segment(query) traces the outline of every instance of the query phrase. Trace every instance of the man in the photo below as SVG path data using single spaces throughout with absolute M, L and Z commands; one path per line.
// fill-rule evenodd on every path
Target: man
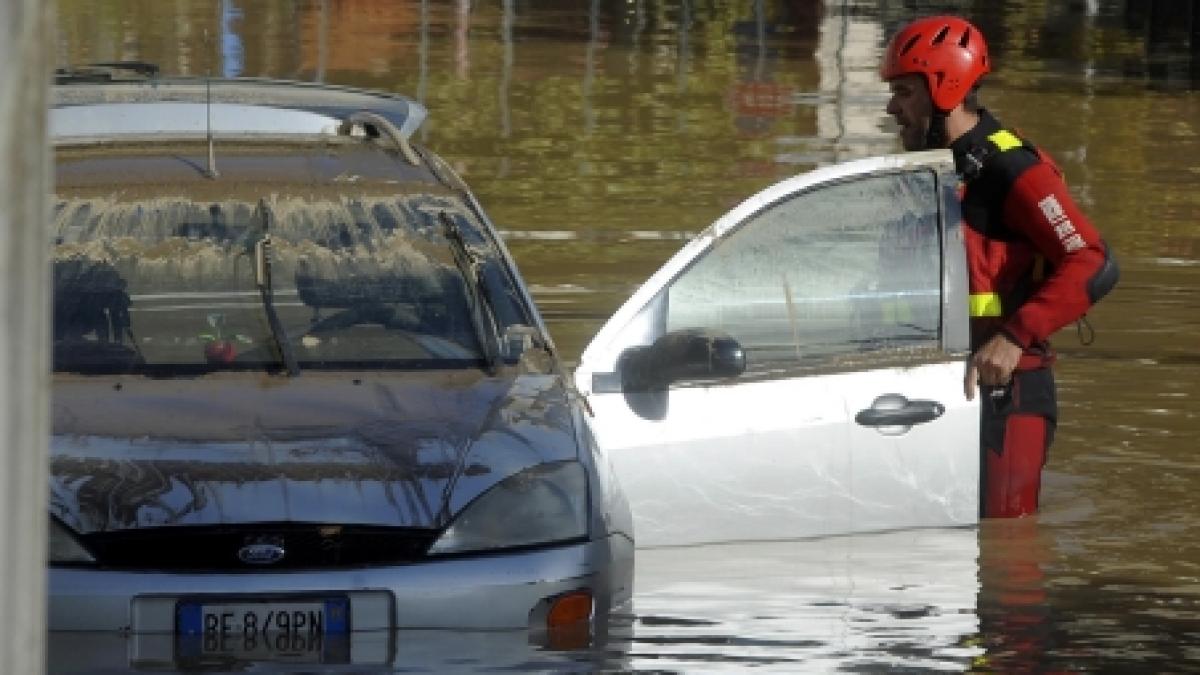
M 969 22 L 949 15 L 916 20 L 896 33 L 887 47 L 880 73 L 892 92 L 885 111 L 896 119 L 905 150 L 951 148 L 959 175 L 970 284 L 971 350 L 964 387 L 968 401 L 974 397 L 977 384 L 981 386 L 981 515 L 985 517 L 1016 517 L 1037 511 L 1041 474 L 1057 419 L 1055 388 L 1050 368 L 1055 358 L 1047 340 L 1053 332 L 1077 320 L 1116 284 L 1118 273 L 1104 242 L 1070 196 L 1057 167 L 1041 151 L 999 122 L 976 102 L 979 80 L 991 70 L 983 35 Z

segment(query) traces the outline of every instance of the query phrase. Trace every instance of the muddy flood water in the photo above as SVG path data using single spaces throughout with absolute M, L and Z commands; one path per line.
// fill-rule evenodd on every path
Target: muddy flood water
M 1040 516 L 971 527 L 801 541 L 639 551 L 634 612 L 589 645 L 514 646 L 494 635 L 421 633 L 394 635 L 379 672 L 503 670 L 804 671 L 1200 671 L 1200 199 L 1200 2 L 1103 0 L 974 2 L 614 0 L 58 0 L 58 65 L 117 60 L 153 61 L 167 74 L 275 77 L 382 89 L 413 96 L 431 111 L 417 138 L 446 157 L 476 190 L 524 272 L 562 353 L 573 361 L 606 318 L 687 239 L 741 200 L 780 179 L 838 160 L 899 151 L 875 69 L 888 32 L 913 17 L 942 9 L 975 19 L 989 37 L 996 66 L 982 93 L 984 104 L 1057 157 L 1078 200 L 1120 257 L 1121 285 L 1089 317 L 1095 340 L 1087 346 L 1073 327 L 1058 334 L 1061 422 L 1045 475 Z M 66 651 L 50 640 L 51 670 L 86 673 L 93 662 L 87 649 Z

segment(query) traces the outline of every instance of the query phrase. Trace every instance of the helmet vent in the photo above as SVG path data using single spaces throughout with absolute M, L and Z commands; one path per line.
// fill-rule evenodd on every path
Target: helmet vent
M 934 37 L 931 44 L 936 45 L 941 44 L 945 39 L 950 30 L 950 26 L 947 25 L 942 27 Z
M 920 33 L 913 36 L 904 44 L 899 53 L 902 55 L 906 54 L 913 48 L 920 38 Z
M 965 49 L 968 45 L 970 37 L 970 29 L 965 30 L 959 42 L 959 46 Z

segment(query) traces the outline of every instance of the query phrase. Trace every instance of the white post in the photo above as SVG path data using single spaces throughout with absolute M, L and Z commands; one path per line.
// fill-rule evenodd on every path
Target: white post
M 39 0 L 0 0 L 0 614 L 4 628 L 0 632 L 0 673 L 42 673 L 45 669 L 46 612 L 47 488 L 50 297 L 47 252 L 48 197 L 52 188 L 46 125 L 48 92 L 53 60 L 52 21 L 54 2 Z

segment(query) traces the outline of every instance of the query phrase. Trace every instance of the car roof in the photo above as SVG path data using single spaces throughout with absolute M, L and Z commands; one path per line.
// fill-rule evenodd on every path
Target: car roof
M 121 79 L 82 79 L 60 71 L 51 95 L 50 137 L 56 144 L 137 136 L 167 137 L 273 135 L 351 134 L 354 124 L 372 123 L 399 143 L 406 143 L 428 115 L 424 106 L 410 98 L 395 94 L 312 83 L 255 78 L 161 78 L 156 76 Z
M 55 145 L 59 187 L 69 190 L 170 184 L 203 191 L 205 180 L 219 176 L 222 188 L 288 184 L 355 192 L 372 191 L 372 187 L 416 182 L 431 186 L 439 180 L 408 142 L 427 115 L 424 105 L 400 95 L 320 84 L 255 78 L 160 78 L 152 65 L 105 64 L 80 70 L 59 70 L 52 93 L 48 132 Z

